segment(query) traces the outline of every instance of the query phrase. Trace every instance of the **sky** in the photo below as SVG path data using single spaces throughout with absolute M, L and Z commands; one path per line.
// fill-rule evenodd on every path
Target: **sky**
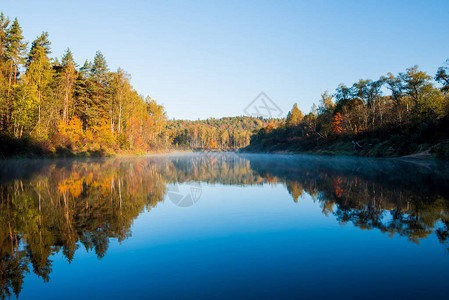
M 326 90 L 333 94 L 339 83 L 350 85 L 362 78 L 376 79 L 389 72 L 396 74 L 416 65 L 433 76 L 449 57 L 449 0 L 397 1 L 393 0 L 341 1 L 245 1 L 241 0 L 213 1 L 94 1 L 24 1 L 2 1 L 0 10 L 11 18 L 17 17 L 29 44 L 43 31 L 48 31 L 52 45 L 52 56 L 60 58 L 68 47 L 72 50 L 75 59 L 79 65 L 92 60 L 98 49 L 104 54 L 112 71 L 120 67 L 131 75 L 134 88 L 142 95 L 148 95 L 164 106 L 169 118 L 193 120 L 245 115 L 245 109 L 262 91 L 272 100 L 285 116 L 295 102 L 303 112 L 309 112 L 312 105 L 319 102 L 320 96 Z

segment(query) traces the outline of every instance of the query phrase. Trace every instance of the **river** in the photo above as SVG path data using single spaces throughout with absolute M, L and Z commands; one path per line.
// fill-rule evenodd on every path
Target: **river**
M 22 299 L 148 299 L 427 299 L 448 298 L 447 280 L 449 273 L 449 165 L 442 162 L 297 155 L 270 155 L 223 153 L 185 153 L 153 156 L 86 159 L 0 160 L 0 256 L 1 288 L 2 298 L 10 296 Z

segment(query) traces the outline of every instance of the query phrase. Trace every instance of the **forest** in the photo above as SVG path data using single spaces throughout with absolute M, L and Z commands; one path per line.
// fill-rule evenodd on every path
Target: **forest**
M 433 77 L 414 66 L 396 75 L 389 73 L 376 80 L 362 79 L 350 86 L 340 84 L 334 94 L 323 92 L 318 106 L 314 105 L 309 113 L 304 116 L 295 103 L 286 120 L 278 128 L 270 125 L 259 130 L 257 134 L 252 136 L 250 145 L 242 150 L 248 152 L 309 152 L 327 154 L 343 154 L 373 156 L 403 156 L 415 153 L 423 154 L 423 157 L 433 155 L 439 158 L 449 158 L 449 59 L 439 68 Z
M 322 94 L 318 106 L 314 105 L 308 114 L 303 114 L 295 104 L 285 119 L 269 119 L 241 116 L 193 121 L 183 120 L 169 120 L 165 108 L 150 97 L 139 94 L 131 85 L 131 76 L 122 69 L 111 71 L 103 54 L 98 50 L 92 61 L 85 61 L 82 65 L 75 62 L 72 51 L 68 48 L 60 59 L 51 57 L 51 45 L 48 33 L 44 32 L 29 44 L 25 41 L 22 30 L 17 18 L 13 20 L 1 13 L 0 18 L 0 157 L 19 156 L 99 156 L 126 153 L 135 154 L 176 150 L 223 151 L 240 150 L 246 152 L 279 152 L 362 155 L 367 156 L 401 156 L 417 153 L 449 159 L 449 60 L 432 76 L 420 70 L 415 66 L 395 75 L 390 73 L 376 80 L 362 79 L 350 86 L 341 83 L 333 94 L 326 92 Z
M 120 68 L 116 71 L 110 71 L 105 58 L 98 50 L 92 62 L 86 61 L 80 66 L 74 60 L 72 52 L 68 48 L 60 60 L 50 58 L 51 48 L 48 33 L 44 32 L 31 43 L 29 50 L 17 18 L 12 21 L 2 13 L 0 19 L 0 124 L 2 153 L 6 155 L 29 148 L 31 151 L 44 153 L 59 152 L 96 153 L 103 154 L 120 150 L 138 150 L 145 151 L 163 144 L 164 140 L 163 131 L 166 120 L 166 114 L 163 108 L 152 99 L 138 94 L 130 84 L 130 75 Z
M 278 126 L 285 120 L 281 119 L 268 119 L 243 116 L 241 117 L 227 117 L 219 119 L 210 118 L 206 120 L 191 121 L 181 120 L 173 120 L 168 122 L 167 129 L 170 140 L 173 146 L 178 149 L 232 150 L 235 150 L 249 145 L 251 136 L 258 130 L 270 126 Z
M 0 156 L 33 156 L 50 155 L 65 156 L 76 155 L 97 156 L 121 153 L 141 153 L 167 151 L 174 149 L 191 150 L 234 150 L 248 145 L 253 131 L 270 125 L 277 126 L 280 120 L 265 120 L 261 118 L 245 117 L 233 117 L 200 121 L 190 121 L 168 120 L 164 107 L 148 96 L 141 95 L 130 85 L 131 76 L 119 67 L 115 72 L 109 69 L 106 59 L 101 52 L 97 51 L 92 61 L 86 61 L 80 65 L 75 62 L 71 50 L 67 49 L 62 58 L 51 58 L 51 45 L 48 34 L 44 32 L 29 45 L 25 40 L 18 19 L 11 20 L 1 12 L 0 17 Z

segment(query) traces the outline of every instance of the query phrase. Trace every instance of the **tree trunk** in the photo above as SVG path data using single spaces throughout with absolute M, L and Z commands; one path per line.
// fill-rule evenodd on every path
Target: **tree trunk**
M 10 92 L 10 88 L 12 83 L 12 76 L 13 66 L 13 62 L 11 59 L 10 67 L 9 76 L 8 76 L 9 78 L 8 91 L 7 95 L 9 96 Z
M 17 62 L 15 63 L 14 74 L 14 84 L 18 83 L 17 82 Z
M 119 111 L 118 126 L 118 134 L 122 133 L 121 132 L 121 118 L 122 106 L 120 103 L 119 107 Z
M 9 125 L 10 119 L 10 114 L 11 108 L 10 110 L 11 105 L 9 97 L 10 96 L 10 92 L 12 81 L 13 62 L 11 59 L 10 67 L 9 76 L 8 88 L 7 92 L 6 109 L 6 120 L 5 129 L 7 129 Z

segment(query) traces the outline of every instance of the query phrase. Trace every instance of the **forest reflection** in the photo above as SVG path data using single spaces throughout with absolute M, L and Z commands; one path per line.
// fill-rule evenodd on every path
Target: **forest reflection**
M 284 184 L 295 202 L 300 202 L 303 195 L 307 194 L 322 207 L 323 214 L 334 216 L 341 223 L 350 222 L 362 229 L 377 229 L 392 236 L 397 233 L 416 243 L 434 233 L 444 246 L 448 248 L 449 232 L 449 169 L 447 165 L 432 162 L 414 163 L 396 160 L 385 160 L 342 158 L 338 159 L 309 156 L 282 156 L 223 154 L 211 155 L 191 154 L 124 158 L 69 160 L 7 160 L 0 162 L 0 223 L 0 285 L 2 298 L 20 294 L 25 275 L 32 271 L 45 281 L 49 281 L 52 270 L 51 255 L 60 252 L 71 262 L 79 246 L 94 252 L 100 259 L 106 255 L 111 237 L 122 241 L 130 236 L 132 223 L 142 213 L 150 213 L 155 206 L 166 198 L 168 184 L 196 181 L 210 184 L 239 185 Z

